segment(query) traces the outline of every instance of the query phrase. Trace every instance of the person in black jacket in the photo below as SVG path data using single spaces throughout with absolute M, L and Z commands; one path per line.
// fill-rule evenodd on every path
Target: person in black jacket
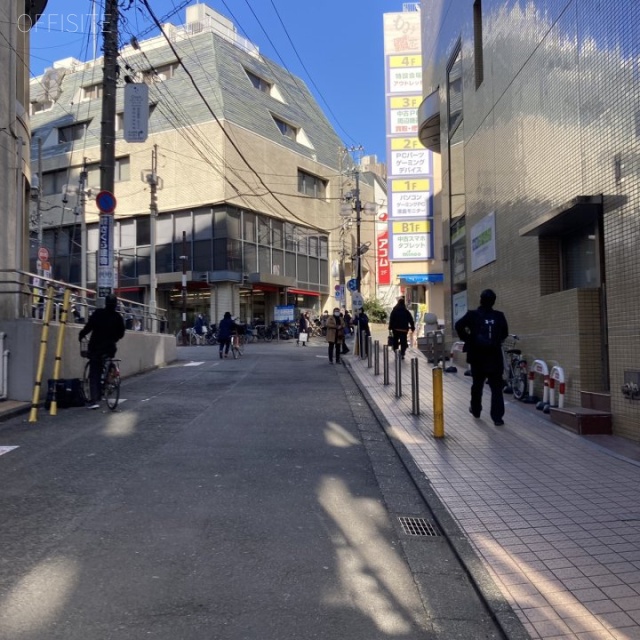
M 125 334 L 125 324 L 122 315 L 116 310 L 117 299 L 114 295 L 110 294 L 105 297 L 105 307 L 97 309 L 92 313 L 87 323 L 79 333 L 80 342 L 91 332 L 88 347 L 90 366 L 89 372 L 90 390 L 91 395 L 87 409 L 98 409 L 101 393 L 101 379 L 104 357 L 115 357 L 117 349 L 116 344 Z
M 503 371 L 504 365 L 501 343 L 508 337 L 508 325 L 505 315 L 501 312 L 493 309 L 497 295 L 489 288 L 481 292 L 479 308 L 469 311 L 454 324 L 456 332 L 465 345 L 467 361 L 471 366 L 472 383 L 470 411 L 474 417 L 479 418 L 482 410 L 482 397 L 485 381 L 488 381 L 491 391 L 491 400 L 490 415 L 496 426 L 504 425 Z
M 398 302 L 392 310 L 390 314 L 388 328 L 393 332 L 393 348 L 395 352 L 400 345 L 402 359 L 404 359 L 408 344 L 408 330 L 415 331 L 415 325 L 413 315 L 406 307 L 404 298 L 399 298 Z

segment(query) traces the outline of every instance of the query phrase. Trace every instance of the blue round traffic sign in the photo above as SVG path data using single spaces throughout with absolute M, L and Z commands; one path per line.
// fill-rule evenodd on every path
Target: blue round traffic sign
M 353 292 L 357 290 L 357 279 L 350 279 L 347 283 L 347 288 L 351 291 Z
M 115 210 L 117 201 L 113 193 L 106 191 L 100 191 L 96 197 L 96 205 L 101 213 L 113 213 Z

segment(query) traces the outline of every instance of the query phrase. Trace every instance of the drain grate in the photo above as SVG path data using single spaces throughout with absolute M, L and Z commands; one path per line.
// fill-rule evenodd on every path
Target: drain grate
M 405 534 L 415 536 L 439 536 L 439 534 L 432 523 L 423 518 L 407 517 L 399 517 L 400 523 Z

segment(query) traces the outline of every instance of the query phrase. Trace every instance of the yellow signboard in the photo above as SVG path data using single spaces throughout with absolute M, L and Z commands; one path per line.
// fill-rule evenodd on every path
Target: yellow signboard
M 426 148 L 422 144 L 417 137 L 411 138 L 401 138 L 390 138 L 391 150 L 395 151 L 400 150 L 423 150 Z
M 393 222 L 392 226 L 394 234 L 409 233 L 429 233 L 431 230 L 431 222 L 428 220 L 418 220 L 420 221 Z
M 392 192 L 430 192 L 430 179 L 392 179 Z
M 412 55 L 394 55 L 389 57 L 389 66 L 392 68 L 399 68 L 422 67 L 422 56 L 418 54 L 414 54 Z
M 421 96 L 397 96 L 390 98 L 389 105 L 391 109 L 403 109 L 418 108 L 422 100 Z

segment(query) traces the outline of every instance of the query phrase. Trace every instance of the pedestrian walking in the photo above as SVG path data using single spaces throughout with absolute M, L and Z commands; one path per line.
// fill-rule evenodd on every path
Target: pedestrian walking
M 393 336 L 393 348 L 395 352 L 400 347 L 402 360 L 404 359 L 406 351 L 408 347 L 408 330 L 415 331 L 415 325 L 413 316 L 406 306 L 404 298 L 399 298 L 397 303 L 390 313 L 389 323 L 388 327 Z
M 352 325 L 353 319 L 351 314 L 349 310 L 345 310 L 344 316 L 345 326 L 345 333 L 347 336 L 352 334 Z
M 233 320 L 230 312 L 225 312 L 223 318 L 219 323 L 217 337 L 219 345 L 219 358 L 228 358 L 231 342 L 232 335 L 237 326 Z
M 368 339 L 371 335 L 371 332 L 368 317 L 363 308 L 356 317 L 356 338 L 359 342 L 361 351 L 365 356 L 368 355 Z
M 503 372 L 504 368 L 503 354 L 501 345 L 508 335 L 508 326 L 505 314 L 492 308 L 496 300 L 496 293 L 490 289 L 485 289 L 480 296 L 480 306 L 475 310 L 468 311 L 454 326 L 459 337 L 465 344 L 468 365 L 470 363 L 472 381 L 470 411 L 475 418 L 479 418 L 482 411 L 482 395 L 485 382 L 488 382 L 491 392 L 491 400 L 490 415 L 495 425 L 500 426 L 504 424 Z
M 320 318 L 320 322 L 322 335 L 326 336 L 326 332 L 327 322 L 330 318 L 329 314 L 327 310 L 325 310 L 323 314 Z
M 326 340 L 328 344 L 328 354 L 329 362 L 333 364 L 334 349 L 335 351 L 335 360 L 338 365 L 340 362 L 341 350 L 344 342 L 345 330 L 344 321 L 341 315 L 339 308 L 335 308 L 332 315 L 326 320 Z

